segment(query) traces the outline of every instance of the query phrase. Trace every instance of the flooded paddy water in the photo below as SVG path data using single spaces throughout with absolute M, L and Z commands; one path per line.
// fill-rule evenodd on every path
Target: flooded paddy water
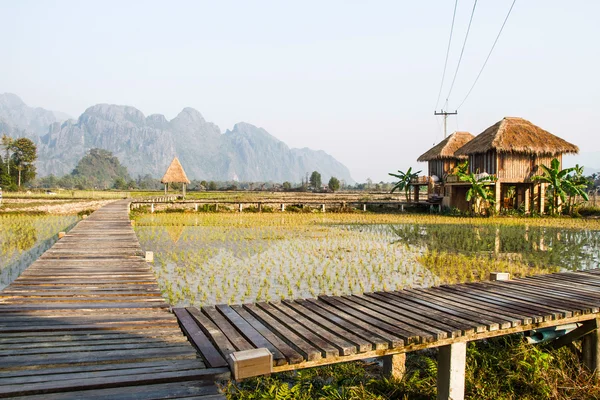
M 337 295 L 472 281 L 486 279 L 490 271 L 506 271 L 518 276 L 597 267 L 600 260 L 600 223 L 561 223 L 557 226 L 532 220 L 532 223 L 498 222 L 488 219 L 467 219 L 421 216 L 412 217 L 359 214 L 254 214 L 162 213 L 137 215 L 136 232 L 143 248 L 154 253 L 154 269 L 164 295 L 172 305 L 205 305 L 221 303 L 238 303 L 317 296 L 322 294 Z
M 25 270 L 28 266 L 53 245 L 57 238 L 57 232 L 67 230 L 75 224 L 79 218 L 74 215 L 28 215 L 6 214 L 0 216 L 0 290 L 5 288 Z

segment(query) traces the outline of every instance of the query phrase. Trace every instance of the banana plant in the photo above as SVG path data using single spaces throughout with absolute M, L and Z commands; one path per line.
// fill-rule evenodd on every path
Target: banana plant
M 412 173 L 412 166 L 405 172 L 398 170 L 398 174 L 389 173 L 389 175 L 394 177 L 398 179 L 398 182 L 395 183 L 391 191 L 391 193 L 397 190 L 401 191 L 404 190 L 407 203 L 409 200 L 409 195 L 412 184 L 411 182 L 415 179 L 417 179 L 421 170 Z
M 560 208 L 559 200 L 565 203 L 568 195 L 567 190 L 571 189 L 573 185 L 569 181 L 568 175 L 572 172 L 576 170 L 576 168 L 570 168 L 560 169 L 560 162 L 558 159 L 554 158 L 551 162 L 550 168 L 544 165 L 539 165 L 542 171 L 542 175 L 537 175 L 532 178 L 532 180 L 541 182 L 549 185 L 548 189 L 551 191 L 552 197 L 550 208 L 551 213 L 555 215 L 559 212 Z
M 458 175 L 460 180 L 468 183 L 471 185 L 466 194 L 466 200 L 471 203 L 475 214 L 481 214 L 483 211 L 484 201 L 490 204 L 495 204 L 495 197 L 493 191 L 488 188 L 489 184 L 496 182 L 497 178 L 491 175 L 487 175 L 479 177 L 472 173 L 459 172 Z

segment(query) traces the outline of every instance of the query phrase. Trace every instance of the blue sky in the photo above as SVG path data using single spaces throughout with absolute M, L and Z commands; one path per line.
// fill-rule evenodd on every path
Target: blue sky
M 132 104 L 147 115 L 159 112 L 172 119 L 184 106 L 194 107 L 224 131 L 240 120 L 260 126 L 292 147 L 309 147 L 326 151 L 348 166 L 355 180 L 388 180 L 387 173 L 412 166 L 426 168 L 415 159 L 443 137 L 440 119 L 433 116 L 445 56 L 454 1 L 208 1 L 22 1 L 0 0 L 0 55 L 0 92 L 16 92 L 27 104 L 62 111 L 76 117 L 94 103 Z M 477 86 L 455 117 L 449 118 L 449 131 L 464 130 L 477 134 L 505 116 L 520 116 L 580 146 L 583 158 L 592 167 L 600 169 L 600 137 L 598 126 L 600 103 L 600 46 L 599 1 L 517 0 L 509 21 Z M 477 74 L 513 0 L 479 0 L 460 69 L 448 103 L 451 111 L 461 102 Z M 473 2 L 459 1 L 443 99 L 455 70 Z

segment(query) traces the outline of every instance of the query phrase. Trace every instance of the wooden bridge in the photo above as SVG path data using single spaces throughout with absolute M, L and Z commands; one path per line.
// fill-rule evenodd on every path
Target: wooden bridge
M 385 371 L 399 377 L 403 370 L 403 358 L 407 352 L 434 347 L 439 349 L 438 399 L 463 399 L 467 342 L 497 336 L 568 324 L 577 324 L 578 328 L 556 341 L 557 346 L 582 337 L 585 363 L 594 371 L 599 364 L 600 270 L 548 275 L 506 281 L 488 282 L 346 296 L 324 296 L 314 299 L 196 308 L 176 308 L 171 315 L 161 296 L 151 271 L 141 256 L 141 249 L 129 222 L 127 202 L 117 202 L 103 208 L 78 225 L 31 266 L 0 295 L 0 397 L 25 396 L 32 398 L 221 398 L 213 382 L 229 378 L 229 370 L 237 379 L 276 372 L 383 356 Z M 184 338 L 179 325 L 193 346 Z
M 229 370 L 225 368 L 209 368 L 180 330 L 177 320 L 162 297 L 151 269 L 141 256 L 142 252 L 128 217 L 129 201 L 121 201 L 105 206 L 80 223 L 36 261 L 18 278 L 0 294 L 0 398 L 13 397 L 32 399 L 111 399 L 124 398 L 149 399 L 183 397 L 222 399 L 214 380 L 229 378 Z

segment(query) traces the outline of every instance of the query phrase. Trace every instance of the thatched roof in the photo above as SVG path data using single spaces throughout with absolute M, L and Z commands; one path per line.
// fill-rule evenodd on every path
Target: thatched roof
M 554 156 L 564 153 L 578 153 L 580 148 L 546 131 L 524 119 L 516 117 L 506 117 L 489 128 L 462 147 L 455 153 L 458 155 L 465 155 L 483 153 L 493 149 L 499 152 L 510 153 L 518 153 Z
M 177 157 L 175 157 L 171 163 L 161 181 L 162 184 L 169 183 L 184 183 L 189 184 L 190 180 L 188 179 L 184 170 L 182 166 Z
M 457 157 L 455 154 L 456 151 L 475 137 L 468 132 L 458 131 L 452 134 L 435 146 L 419 157 L 416 161 L 423 162 L 434 160 L 443 159 L 466 158 L 466 156 Z

